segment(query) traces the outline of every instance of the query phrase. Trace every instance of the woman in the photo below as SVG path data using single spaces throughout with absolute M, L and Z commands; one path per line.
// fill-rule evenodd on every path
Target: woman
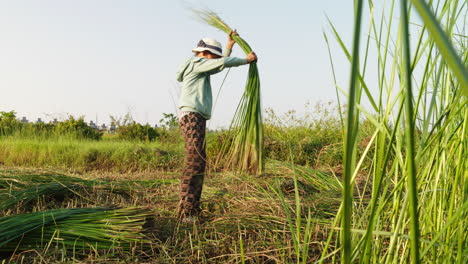
M 228 40 L 224 54 L 220 43 L 212 38 L 203 38 L 193 50 L 195 56 L 187 60 L 180 68 L 177 74 L 177 81 L 183 82 L 179 103 L 180 114 L 179 121 L 185 144 L 185 165 L 182 177 L 179 198 L 180 199 L 178 211 L 179 215 L 182 219 L 191 219 L 200 212 L 199 203 L 201 195 L 206 164 L 205 140 L 206 120 L 211 119 L 212 103 L 212 91 L 210 81 L 210 76 L 219 72 L 226 68 L 245 65 L 257 60 L 256 54 L 253 51 L 244 58 L 229 57 L 235 42 L 232 36 L 237 31 L 231 31 L 228 36 Z

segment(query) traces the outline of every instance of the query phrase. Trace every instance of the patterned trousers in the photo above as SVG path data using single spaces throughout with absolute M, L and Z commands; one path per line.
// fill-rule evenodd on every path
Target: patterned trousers
M 181 117 L 180 122 L 181 131 L 184 137 L 185 145 L 185 164 L 181 182 L 179 197 L 179 213 L 180 217 L 194 215 L 198 214 L 200 210 L 199 205 L 203 185 L 206 163 L 205 140 L 206 119 L 200 114 L 195 112 L 189 112 Z

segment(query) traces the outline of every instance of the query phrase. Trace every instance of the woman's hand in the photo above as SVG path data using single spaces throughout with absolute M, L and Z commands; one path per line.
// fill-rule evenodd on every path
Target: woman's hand
M 257 61 L 258 59 L 256 54 L 254 53 L 256 52 L 250 52 L 247 56 L 247 58 L 246 58 L 249 64 L 250 63 L 254 61 Z
M 239 35 L 236 30 L 231 31 L 228 35 L 228 40 L 226 48 L 232 50 L 232 48 L 236 42 L 232 37 L 233 35 L 237 35 L 237 36 Z

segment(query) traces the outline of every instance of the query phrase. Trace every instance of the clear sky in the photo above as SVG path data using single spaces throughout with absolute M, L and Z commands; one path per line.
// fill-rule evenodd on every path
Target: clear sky
M 216 38 L 225 45 L 227 38 L 225 34 L 196 20 L 187 7 L 209 8 L 216 12 L 243 36 L 258 54 L 263 106 L 282 112 L 292 109 L 300 111 L 307 102 L 335 100 L 335 94 L 326 45 L 323 36 L 323 29 L 327 29 L 326 14 L 334 22 L 347 44 L 351 43 L 353 0 L 315 1 L 310 0 L 280 1 L 263 0 L 253 1 L 240 0 L 232 1 L 207 0 L 203 1 L 143 0 L 0 0 L 0 111 L 16 110 L 19 117 L 25 116 L 31 119 L 65 118 L 67 114 L 85 117 L 86 121 L 98 119 L 98 123 L 109 122 L 109 115 L 122 116 L 130 110 L 137 122 L 156 124 L 164 113 L 175 113 L 178 93 L 178 84 L 175 79 L 175 74 L 180 64 L 188 57 L 200 38 L 207 36 Z M 210 126 L 215 127 L 229 124 L 245 85 L 248 66 L 232 68 L 218 99 Z M 341 81 L 347 82 L 349 65 L 336 48 L 337 65 Z M 213 92 L 216 97 L 226 70 L 214 77 L 212 82 Z M 232 56 L 245 56 L 239 48 L 235 47 Z

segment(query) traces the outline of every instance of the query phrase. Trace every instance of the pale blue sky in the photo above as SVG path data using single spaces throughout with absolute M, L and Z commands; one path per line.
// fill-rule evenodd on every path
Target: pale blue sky
M 174 112 L 177 101 L 177 84 L 175 74 L 179 66 L 187 57 L 192 56 L 191 50 L 201 38 L 207 36 L 216 38 L 225 45 L 226 35 L 209 26 L 196 21 L 187 7 L 207 7 L 215 11 L 247 40 L 259 56 L 259 66 L 264 107 L 270 107 L 279 113 L 292 109 L 301 111 L 307 102 L 335 100 L 335 93 L 327 50 L 322 31 L 327 28 L 326 13 L 343 35 L 347 44 L 351 43 L 352 23 L 352 0 L 316 1 L 307 0 L 289 1 L 230 1 L 208 0 L 204 1 L 120 0 L 0 0 L 0 111 L 16 110 L 19 117 L 26 116 L 31 119 L 39 117 L 47 119 L 54 117 L 62 118 L 69 114 L 77 116 L 84 115 L 87 121 L 98 119 L 98 123 L 109 122 L 109 115 L 122 116 L 129 110 L 138 122 L 154 124 L 166 113 Z M 211 128 L 229 124 L 242 92 L 247 76 L 247 66 L 232 69 L 222 90 L 215 108 Z M 347 84 L 349 65 L 335 46 L 339 79 Z M 212 78 L 213 94 L 217 93 L 225 71 Z M 231 56 L 245 56 L 237 46 Z

